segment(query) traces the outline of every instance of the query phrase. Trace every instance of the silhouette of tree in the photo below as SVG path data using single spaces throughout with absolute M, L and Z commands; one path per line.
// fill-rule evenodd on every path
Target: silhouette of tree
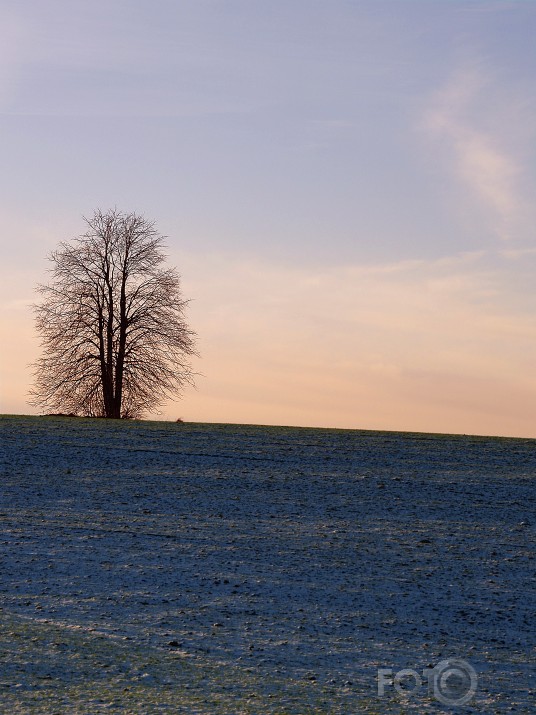
M 91 219 L 85 219 L 88 231 L 70 243 L 63 242 L 50 254 L 52 282 L 37 287 L 43 301 L 35 306 L 37 330 L 41 337 L 43 354 L 35 364 L 35 383 L 31 393 L 31 404 L 53 411 L 111 418 L 138 417 L 153 410 L 165 400 L 178 394 L 186 383 L 194 383 L 189 359 L 195 352 L 195 335 L 186 324 L 183 314 L 187 303 L 181 296 L 179 276 L 175 269 L 165 268 L 164 242 L 153 223 L 134 213 L 126 214 L 113 210 L 103 213 L 97 210 Z

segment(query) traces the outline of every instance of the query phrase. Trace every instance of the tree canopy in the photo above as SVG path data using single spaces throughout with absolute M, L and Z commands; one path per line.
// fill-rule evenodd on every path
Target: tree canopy
M 49 284 L 37 286 L 43 301 L 35 306 L 37 330 L 42 341 L 42 355 L 35 365 L 35 383 L 31 393 L 31 403 L 47 410 L 90 416 L 117 418 L 139 417 L 154 410 L 166 400 L 177 396 L 185 384 L 194 382 L 189 358 L 195 354 L 195 335 L 187 326 L 184 316 L 187 301 L 182 298 L 179 276 L 175 268 L 165 268 L 164 239 L 152 223 L 140 215 L 112 210 L 105 213 L 98 210 L 86 221 L 87 231 L 69 243 L 63 242 L 50 254 L 52 279 Z

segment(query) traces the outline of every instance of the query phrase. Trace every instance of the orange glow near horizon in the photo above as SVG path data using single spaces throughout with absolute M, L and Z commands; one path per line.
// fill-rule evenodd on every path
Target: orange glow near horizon
M 501 278 L 483 270 L 482 257 L 463 255 L 449 261 L 413 262 L 312 271 L 293 269 L 195 256 L 182 260 L 186 295 L 193 298 L 189 313 L 190 325 L 199 333 L 200 359 L 193 364 L 199 375 L 196 389 L 187 388 L 181 401 L 169 403 L 149 418 L 196 421 L 477 434 L 535 437 L 536 401 L 527 399 L 534 386 L 530 371 L 530 345 L 536 338 L 531 316 L 511 315 L 490 286 Z M 2 365 L 2 412 L 33 413 L 24 400 L 32 379 L 27 365 L 39 352 L 27 299 L 12 300 L 3 332 L 17 338 L 4 342 Z

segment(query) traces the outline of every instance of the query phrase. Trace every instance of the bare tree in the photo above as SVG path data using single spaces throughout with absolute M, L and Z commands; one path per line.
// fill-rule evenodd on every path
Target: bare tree
M 138 417 L 153 410 L 166 399 L 179 393 L 184 385 L 193 381 L 189 358 L 195 354 L 194 335 L 184 320 L 184 310 L 187 303 L 181 296 L 179 276 L 175 270 L 164 267 L 163 238 L 143 216 L 112 211 L 96 211 L 91 219 L 85 219 L 88 231 L 70 243 L 62 243 L 49 257 L 53 264 L 51 284 L 37 286 L 44 300 L 35 306 L 37 331 L 41 335 L 43 355 L 35 364 L 35 382 L 30 403 L 49 410 L 92 416 L 115 418 Z

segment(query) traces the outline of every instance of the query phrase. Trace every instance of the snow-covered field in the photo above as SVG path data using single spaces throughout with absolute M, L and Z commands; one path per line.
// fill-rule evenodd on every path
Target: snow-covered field
M 420 672 L 448 658 L 462 658 L 477 672 L 477 692 L 462 712 L 535 713 L 535 605 L 536 441 L 398 433 L 8 416 L 0 418 L 2 474 L 0 482 L 0 714 L 155 713 L 289 714 L 430 713 L 451 711 L 413 679 L 399 679 L 401 693 L 387 681 L 384 696 L 378 697 L 378 669 L 413 669 Z

